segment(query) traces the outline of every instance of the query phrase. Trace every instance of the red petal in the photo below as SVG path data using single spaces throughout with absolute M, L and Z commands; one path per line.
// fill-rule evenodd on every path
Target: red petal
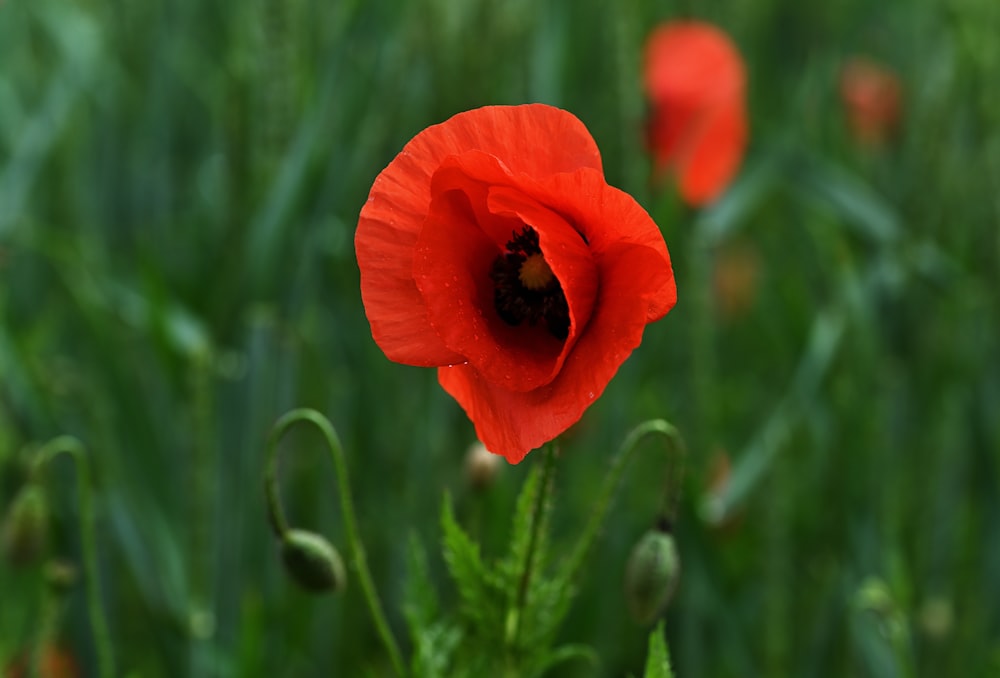
M 669 255 L 661 232 L 647 212 L 628 194 L 605 183 L 603 176 L 590 170 L 580 170 L 571 174 L 556 175 L 540 182 L 535 197 L 563 215 L 577 227 L 587 240 L 592 254 L 597 259 L 620 244 L 634 244 L 649 248 L 660 258 L 657 268 L 660 274 L 650 287 L 635 286 L 633 293 L 641 296 L 648 305 L 647 320 L 651 322 L 663 317 L 676 303 L 676 288 Z M 605 272 L 598 260 L 600 284 L 603 288 Z
M 548 383 L 555 376 L 575 342 L 577 334 L 590 317 L 598 280 L 590 252 L 580 234 L 559 215 L 537 203 L 516 188 L 502 185 L 516 182 L 492 156 L 471 152 L 447 160 L 432 181 L 434 195 L 427 223 L 418 241 L 413 273 L 428 309 L 431 323 L 448 348 L 462 355 L 487 380 L 508 390 L 527 391 Z M 561 284 L 570 308 L 570 333 L 565 341 L 556 340 L 542 325 L 512 327 L 501 320 L 495 310 L 490 268 L 514 233 L 528 224 L 538 233 L 543 255 Z
M 489 450 L 505 456 L 511 463 L 517 463 L 531 450 L 554 438 L 578 421 L 582 414 L 601 394 L 619 367 L 639 343 L 647 320 L 648 302 L 641 290 L 655 289 L 663 285 L 664 263 L 660 253 L 642 245 L 619 243 L 608 248 L 599 261 L 601 285 L 593 316 L 555 380 L 541 388 L 526 392 L 509 391 L 490 383 L 473 366 L 465 365 L 439 368 L 438 375 L 442 387 L 458 401 L 474 424 L 478 437 Z
M 567 301 L 570 315 L 570 328 L 559 363 L 571 348 L 576 338 L 590 319 L 599 283 L 595 262 L 587 243 L 580 232 L 559 214 L 541 205 L 519 190 L 503 187 L 494 187 L 489 191 L 488 202 L 491 211 L 496 214 L 515 216 L 521 223 L 531 226 L 539 235 L 539 246 L 546 261 L 560 284 Z
M 469 364 L 439 369 L 439 382 L 461 405 L 475 425 L 479 438 L 490 449 L 516 464 L 531 450 L 559 435 L 578 420 L 589 405 L 598 398 L 619 367 L 640 342 L 644 325 L 665 315 L 676 302 L 676 290 L 669 256 L 663 238 L 655 223 L 631 196 L 606 184 L 599 172 L 583 169 L 571 174 L 556 175 L 538 183 L 522 182 L 522 190 L 566 218 L 586 237 L 597 268 L 599 287 L 590 320 L 583 329 L 555 379 L 547 385 L 529 392 L 516 392 L 496 386 Z
M 498 157 L 512 171 L 538 177 L 585 167 L 601 170 L 599 150 L 582 123 L 569 112 L 539 104 L 509 107 L 488 107 L 461 113 L 443 123 L 427 128 L 411 140 L 375 181 L 367 201 L 360 214 L 355 243 L 361 277 L 362 297 L 375 341 L 392 361 L 424 366 L 449 364 L 462 360 L 461 356 L 447 349 L 430 324 L 422 298 L 412 278 L 414 247 L 430 206 L 432 176 L 446 157 L 475 149 Z
M 707 114 L 697 133 L 692 135 L 691 148 L 677 159 L 681 195 L 691 205 L 702 205 L 712 202 L 725 190 L 738 170 L 747 141 L 747 123 L 742 101 L 734 101 L 729 104 L 718 107 Z
M 661 25 L 649 37 L 646 44 L 644 82 L 647 93 L 654 105 L 666 104 L 675 105 L 679 102 L 692 102 L 698 104 L 711 104 L 743 92 L 745 83 L 745 71 L 740 54 L 730 39 L 723 31 L 709 24 L 695 21 L 678 21 Z

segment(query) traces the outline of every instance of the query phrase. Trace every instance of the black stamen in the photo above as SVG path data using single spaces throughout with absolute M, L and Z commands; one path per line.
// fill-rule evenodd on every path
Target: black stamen
M 506 252 L 498 257 L 491 266 L 490 277 L 495 284 L 494 304 L 498 314 L 508 325 L 517 326 L 526 320 L 533 327 L 544 319 L 549 333 L 561 340 L 566 339 L 569 331 L 569 313 L 567 301 L 558 280 L 554 277 L 541 289 L 532 289 L 524 285 L 521 279 L 521 268 L 528 257 L 541 253 L 537 231 L 526 225 L 520 233 L 514 232 L 506 247 Z

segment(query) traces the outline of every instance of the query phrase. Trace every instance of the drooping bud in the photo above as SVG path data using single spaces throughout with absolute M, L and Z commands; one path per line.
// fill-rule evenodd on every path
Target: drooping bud
M 47 547 L 49 535 L 49 507 L 44 491 L 40 486 L 32 483 L 23 487 L 14 498 L 3 524 L 2 538 L 3 550 L 10 563 L 16 566 L 27 566 L 39 560 Z
M 502 457 L 489 452 L 481 442 L 471 444 L 466 454 L 465 463 L 465 475 L 468 485 L 475 491 L 483 491 L 491 486 L 501 468 Z
M 642 536 L 633 549 L 627 562 L 625 576 L 625 594 L 630 614 L 637 623 L 644 625 L 652 624 L 665 610 L 676 588 L 680 574 L 680 559 L 673 536 L 669 529 L 651 529 Z
M 281 546 L 282 558 L 286 568 L 296 582 L 306 590 L 317 593 L 341 591 L 346 585 L 346 571 L 341 557 L 333 545 L 322 536 L 305 530 L 292 529 L 285 532 Z

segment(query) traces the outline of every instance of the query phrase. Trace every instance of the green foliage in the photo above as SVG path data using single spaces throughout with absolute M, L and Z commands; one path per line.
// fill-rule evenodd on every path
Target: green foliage
M 460 676 L 494 675 L 500 670 L 507 676 L 541 676 L 556 665 L 580 659 L 596 661 L 591 648 L 574 644 L 553 646 L 576 589 L 563 577 L 550 574 L 549 518 L 551 509 L 551 458 L 545 470 L 533 468 L 518 497 L 512 519 L 509 546 L 504 556 L 491 563 L 484 562 L 478 546 L 457 522 L 451 498 L 446 497 L 441 516 L 443 557 L 458 596 L 457 610 L 439 618 L 439 606 L 429 579 L 426 555 L 415 540 L 411 549 L 407 618 L 415 649 L 413 665 L 414 676 Z
M 649 635 L 648 651 L 645 669 L 644 678 L 675 678 L 670 665 L 669 656 L 665 638 L 664 622 L 661 621 Z
M 93 2 L 0 0 L 0 509 L 5 515 L 26 481 L 29 451 L 57 435 L 74 434 L 92 454 L 100 587 L 119 675 L 158 678 L 385 675 L 391 672 L 354 577 L 338 599 L 309 598 L 286 577 L 261 506 L 262 442 L 275 419 L 294 407 L 311 406 L 331 416 L 344 440 L 362 537 L 392 627 L 411 630 L 406 654 L 415 675 L 450 676 L 476 647 L 532 672 L 557 677 L 641 675 L 646 635 L 629 622 L 621 584 L 628 551 L 648 526 L 662 481 L 656 456 L 637 459 L 580 579 L 558 580 L 564 538 L 583 526 L 622 434 L 640 421 L 665 416 L 683 430 L 689 449 L 686 483 L 674 535 L 685 570 L 665 618 L 673 666 L 688 676 L 1000 676 L 1000 444 L 1000 203 L 1000 4 L 993 0 L 804 3 L 799 0 L 721 0 L 715 3 L 398 0 L 314 0 Z M 458 468 L 474 431 L 432 372 L 391 364 L 372 342 L 360 298 L 352 241 L 357 216 L 375 176 L 417 131 L 475 105 L 545 101 L 576 113 L 596 137 L 609 181 L 635 196 L 663 229 L 677 274 L 679 305 L 653 327 L 595 405 L 562 442 L 558 504 L 544 519 L 515 642 L 507 632 L 519 585 L 531 531 L 534 501 L 516 496 L 538 452 L 479 494 L 463 486 Z M 691 214 L 668 186 L 653 190 L 643 145 L 642 39 L 657 21 L 684 15 L 709 19 L 729 31 L 747 58 L 751 145 L 737 181 L 713 207 Z M 73 653 L 85 676 L 98 671 L 82 580 L 50 619 L 41 565 L 25 570 L 0 557 L 0 671 L 51 629 Z M 846 58 L 866 54 L 895 69 L 904 85 L 901 126 L 881 148 L 859 146 L 845 127 L 837 77 Z M 290 515 L 344 547 L 337 493 L 320 454 L 290 457 L 282 471 Z M 74 472 L 58 464 L 47 479 L 51 555 L 83 568 Z M 733 249 L 753 253 L 745 304 L 733 313 L 720 295 L 721 255 Z M 434 544 L 444 490 L 452 493 L 449 559 L 414 568 L 409 533 Z M 591 645 L 601 663 L 557 662 L 575 643 Z M 547 647 L 550 668 L 527 644 Z

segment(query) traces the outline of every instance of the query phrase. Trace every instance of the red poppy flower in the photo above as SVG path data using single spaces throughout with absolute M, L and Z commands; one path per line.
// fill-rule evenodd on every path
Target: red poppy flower
M 391 360 L 410 365 L 438 367 L 439 383 L 465 409 L 485 447 L 513 463 L 573 425 L 602 392 L 625 358 L 639 345 L 645 325 L 665 315 L 677 300 L 669 254 L 655 222 L 629 195 L 606 184 L 597 147 L 582 123 L 570 113 L 544 105 L 487 107 L 463 113 L 419 133 L 377 177 L 360 215 L 355 241 L 363 302 L 375 341 Z
M 691 205 L 700 206 L 711 202 L 725 190 L 739 168 L 747 142 L 747 119 L 745 105 L 745 69 L 741 56 L 729 38 L 715 26 L 695 21 L 678 21 L 661 25 L 648 38 L 645 51 L 644 84 L 651 108 L 647 139 L 657 175 L 671 171 L 676 174 L 682 198 Z
M 897 126 L 901 109 L 901 86 L 898 78 L 891 70 L 865 58 L 855 58 L 847 62 L 841 73 L 840 90 L 851 132 L 859 143 L 871 146 L 878 146 L 885 142 Z

